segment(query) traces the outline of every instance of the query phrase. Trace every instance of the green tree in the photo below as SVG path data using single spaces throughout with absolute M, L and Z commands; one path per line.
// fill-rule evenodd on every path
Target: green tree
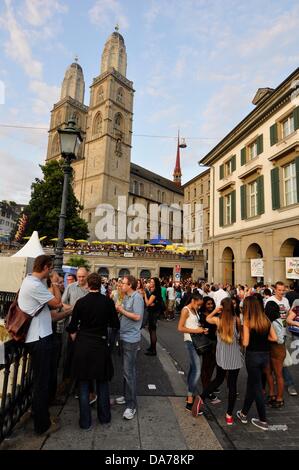
M 31 199 L 25 212 L 28 217 L 28 222 L 25 235 L 30 236 L 33 231 L 37 230 L 40 236 L 46 235 L 48 239 L 57 237 L 63 186 L 63 173 L 62 162 L 52 161 L 40 166 L 43 173 L 43 179 L 36 178 L 31 187 Z M 81 218 L 79 214 L 82 209 L 74 194 L 71 182 L 70 184 L 67 205 L 67 213 L 65 229 L 65 238 L 71 237 L 76 239 L 87 238 L 89 233 L 87 223 Z
M 84 267 L 89 270 L 90 270 L 90 266 L 91 267 L 87 260 L 83 257 L 78 255 L 72 255 L 67 262 L 68 267 L 69 266 L 76 267 Z

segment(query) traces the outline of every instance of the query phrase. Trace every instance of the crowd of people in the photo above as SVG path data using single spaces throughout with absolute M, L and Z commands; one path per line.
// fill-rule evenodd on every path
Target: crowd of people
M 61 404 L 57 386 L 58 365 L 63 368 L 63 388 L 69 392 L 74 389 L 79 402 L 79 427 L 87 431 L 92 428 L 91 405 L 96 402 L 99 423 L 111 422 L 111 404 L 124 405 L 123 419 L 133 419 L 137 410 L 136 371 L 137 357 L 140 346 L 142 328 L 149 328 L 150 346 L 144 353 L 148 356 L 157 356 L 157 327 L 159 321 L 173 321 L 179 315 L 178 329 L 184 336 L 184 342 L 190 362 L 187 384 L 188 388 L 185 407 L 195 417 L 202 414 L 205 401 L 215 405 L 220 402 L 218 389 L 226 379 L 228 390 L 227 412 L 225 417 L 227 425 L 233 424 L 240 368 L 247 366 L 247 387 L 242 408 L 235 413 L 242 424 L 247 424 L 247 416 L 252 404 L 256 403 L 258 417 L 251 420 L 252 424 L 264 430 L 268 429 L 266 406 L 278 408 L 284 407 L 284 391 L 285 385 L 291 397 L 297 395 L 293 378 L 287 366 L 291 364 L 288 348 L 289 340 L 295 338 L 299 331 L 299 288 L 291 285 L 289 289 L 280 281 L 273 286 L 257 284 L 252 287 L 209 284 L 205 282 L 195 282 L 190 278 L 178 283 L 171 279 L 137 279 L 130 275 L 117 279 L 102 278 L 96 273 L 90 273 L 84 268 L 79 268 L 76 275 L 68 274 L 64 278 L 53 271 L 52 258 L 46 255 L 36 257 L 32 274 L 25 278 L 20 289 L 18 301 L 21 309 L 33 316 L 26 340 L 27 346 L 32 358 L 33 383 L 32 415 L 36 434 L 50 434 L 60 428 L 59 422 L 50 417 L 49 408 L 50 404 Z M 117 348 L 122 357 L 123 381 L 123 395 L 113 399 L 109 393 L 109 383 L 114 375 L 113 352 Z M 203 388 L 199 392 L 200 378 Z

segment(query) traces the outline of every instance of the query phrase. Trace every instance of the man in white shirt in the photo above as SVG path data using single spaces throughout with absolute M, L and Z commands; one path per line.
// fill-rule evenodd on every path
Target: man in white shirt
M 267 299 L 266 304 L 270 301 L 274 301 L 278 304 L 280 312 L 280 316 L 283 321 L 284 331 L 284 335 L 286 339 L 287 333 L 286 326 L 288 325 L 286 320 L 290 309 L 288 298 L 284 297 L 285 291 L 285 284 L 279 281 L 275 283 L 274 295 Z M 283 375 L 284 379 L 289 395 L 293 396 L 297 396 L 297 392 L 296 390 L 294 381 L 288 367 L 283 367 Z
M 167 320 L 169 320 L 169 321 L 174 319 L 174 315 L 175 297 L 175 290 L 173 286 L 173 284 L 170 280 L 168 287 L 167 288 L 167 312 L 168 316 Z
M 223 285 L 221 284 L 219 284 L 219 287 L 217 291 L 215 293 L 214 291 L 213 298 L 215 302 L 217 308 L 218 307 L 221 305 L 221 301 L 225 298 L 229 297 L 229 294 L 223 289 Z
M 51 278 L 53 294 L 49 292 L 47 286 L 44 282 L 47 279 L 52 268 L 52 260 L 50 256 L 44 255 L 36 257 L 33 268 L 33 273 L 25 278 L 21 286 L 18 299 L 18 304 L 21 310 L 33 316 L 26 339 L 28 350 L 31 356 L 33 375 L 33 387 L 32 410 L 35 432 L 40 435 L 55 432 L 59 427 L 57 423 L 50 419 L 49 408 L 49 397 L 53 355 L 53 345 L 52 322 L 49 306 L 56 309 L 61 307 L 61 293 L 59 287 L 59 275 L 56 273 L 52 273 Z M 43 304 L 45 306 L 38 315 L 34 316 L 40 309 Z

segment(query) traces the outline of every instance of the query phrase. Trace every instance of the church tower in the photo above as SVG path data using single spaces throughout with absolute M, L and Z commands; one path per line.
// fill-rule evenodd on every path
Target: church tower
M 181 147 L 180 143 L 179 134 L 178 134 L 177 153 L 176 158 L 176 162 L 173 175 L 173 182 L 179 187 L 181 187 L 181 179 L 182 175 L 180 161 L 180 147 Z
M 117 209 L 118 196 L 124 196 L 128 197 L 130 180 L 130 167 L 133 113 L 133 83 L 126 78 L 127 57 L 124 39 L 116 28 L 105 43 L 101 60 L 100 75 L 95 78 L 91 86 L 90 101 L 87 122 L 84 161 L 81 177 L 81 193 L 80 202 L 83 206 L 83 217 L 88 223 L 91 240 L 96 239 L 95 228 L 98 218 L 94 215 L 98 204 L 110 204 Z
M 73 63 L 67 68 L 62 85 L 60 101 L 55 104 L 51 112 L 51 119 L 49 132 L 47 156 L 46 160 L 60 159 L 61 156 L 59 140 L 59 136 L 57 130 L 60 127 L 65 127 L 69 119 L 74 115 L 77 127 L 81 128 L 82 137 L 84 139 L 86 130 L 86 123 L 88 107 L 84 105 L 84 99 L 85 85 L 83 71 L 76 58 L 74 63 Z M 79 151 L 79 157 L 83 158 L 84 150 L 84 141 L 83 142 Z

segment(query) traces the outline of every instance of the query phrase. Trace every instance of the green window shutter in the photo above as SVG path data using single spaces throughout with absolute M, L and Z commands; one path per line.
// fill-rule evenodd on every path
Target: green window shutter
M 224 164 L 223 164 L 221 165 L 220 166 L 220 180 L 224 178 Z
M 233 191 L 231 194 L 231 222 L 234 223 L 236 222 L 236 191 Z
M 294 109 L 293 113 L 294 121 L 294 128 L 295 130 L 299 129 L 299 106 L 298 106 Z
M 277 143 L 278 139 L 277 127 L 277 123 L 276 123 L 270 127 L 270 145 L 272 146 Z
M 231 157 L 232 165 L 232 172 L 236 170 L 236 155 L 234 155 Z
M 257 180 L 257 211 L 259 215 L 263 214 L 265 212 L 264 203 L 264 177 L 262 174 Z
M 223 227 L 224 223 L 224 198 L 222 197 L 220 197 L 219 202 L 219 223 L 220 227 Z
M 241 219 L 243 220 L 247 218 L 247 190 L 246 185 L 242 185 L 240 189 L 241 203 Z
M 272 201 L 272 206 L 273 210 L 280 208 L 280 194 L 279 175 L 279 169 L 278 167 L 271 169 L 271 181 Z
M 245 147 L 241 149 L 241 166 L 243 166 L 246 162 L 246 147 Z
M 296 178 L 297 194 L 297 201 L 299 204 L 299 158 L 298 156 L 295 160 L 296 170 Z
M 258 135 L 257 142 L 257 153 L 258 155 L 262 153 L 263 151 L 263 134 L 259 136 Z

